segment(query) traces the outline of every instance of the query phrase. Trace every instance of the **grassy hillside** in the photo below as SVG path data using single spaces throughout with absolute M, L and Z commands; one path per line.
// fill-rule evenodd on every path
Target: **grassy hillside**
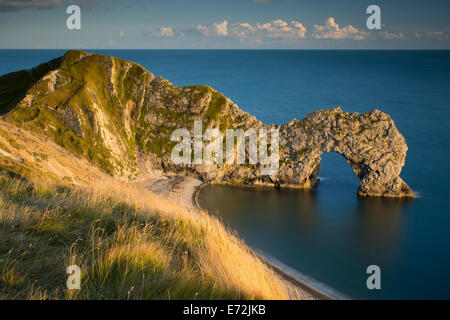
M 253 255 L 247 247 L 215 219 L 210 217 L 204 212 L 163 199 L 133 184 L 108 176 L 74 153 L 58 146 L 53 142 L 38 134 L 17 127 L 0 120 L 0 299 L 219 299 L 223 298 L 238 299 L 282 299 L 295 296 L 295 290 L 291 289 Z M 77 263 L 82 269 L 82 287 L 80 291 L 66 290 L 66 266 Z
M 36 184 L 2 175 L 0 179 L 0 298 L 52 299 L 285 299 L 290 296 L 288 287 L 270 271 L 234 236 L 227 232 L 220 223 L 203 212 L 182 207 L 129 184 L 115 181 L 98 183 L 86 188 Z M 80 291 L 66 289 L 66 267 L 73 263 L 82 267 L 82 287 Z

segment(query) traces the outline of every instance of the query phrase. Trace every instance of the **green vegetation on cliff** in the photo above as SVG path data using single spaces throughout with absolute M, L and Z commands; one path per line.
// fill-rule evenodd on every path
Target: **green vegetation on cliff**
M 136 166 L 136 162 L 140 155 L 154 154 L 159 158 L 169 154 L 174 144 L 170 140 L 170 133 L 177 128 L 184 128 L 192 129 L 193 119 L 204 120 L 204 127 L 219 126 L 222 130 L 242 120 L 231 116 L 229 110 L 231 103 L 222 94 L 207 86 L 197 85 L 185 87 L 176 87 L 165 79 L 157 78 L 138 64 L 116 58 L 74 50 L 70 50 L 62 57 L 31 70 L 18 72 L 0 77 L 0 113 L 8 113 L 4 119 L 28 130 L 47 136 L 61 146 L 91 161 L 105 172 L 114 175 L 128 175 Z

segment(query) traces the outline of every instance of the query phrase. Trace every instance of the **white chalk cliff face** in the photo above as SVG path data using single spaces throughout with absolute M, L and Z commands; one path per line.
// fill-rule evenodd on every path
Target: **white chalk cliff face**
M 359 196 L 394 197 L 414 197 L 413 192 L 399 176 L 405 161 L 407 146 L 404 138 L 398 131 L 389 115 L 376 110 L 362 114 L 346 113 L 339 109 L 320 110 L 308 115 L 302 120 L 295 120 L 283 125 L 264 125 L 253 116 L 243 111 L 229 99 L 210 87 L 198 86 L 176 87 L 163 78 L 157 77 L 138 64 L 112 57 L 72 50 L 61 57 L 30 70 L 0 76 L 0 114 L 6 122 L 39 135 L 44 135 L 71 152 L 86 159 L 99 168 L 112 175 L 133 179 L 146 170 L 195 174 L 210 183 L 263 185 L 279 187 L 312 188 L 318 181 L 316 177 L 320 170 L 320 155 L 327 152 L 337 152 L 345 158 L 361 181 L 358 191 Z M 227 129 L 279 129 L 280 135 L 279 169 L 270 176 L 261 174 L 261 165 L 214 164 L 210 165 L 175 165 L 171 159 L 171 152 L 175 144 L 170 138 L 172 132 L 179 128 L 186 128 L 193 134 L 194 120 L 202 120 L 204 131 L 209 128 L 218 128 L 223 132 Z M 8 170 L 15 171 L 15 166 L 8 164 Z

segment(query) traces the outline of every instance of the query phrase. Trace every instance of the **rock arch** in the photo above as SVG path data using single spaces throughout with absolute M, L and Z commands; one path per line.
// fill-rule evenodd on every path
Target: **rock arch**
M 271 176 L 263 176 L 259 166 L 221 165 L 197 165 L 190 168 L 207 182 L 221 184 L 244 184 L 299 188 L 311 188 L 318 183 L 317 175 L 320 171 L 321 154 L 335 152 L 345 158 L 361 182 L 357 192 L 361 196 L 386 197 L 398 198 L 407 197 L 414 197 L 412 190 L 399 176 L 405 161 L 407 147 L 405 139 L 399 132 L 390 116 L 378 110 L 370 111 L 363 114 L 356 113 L 345 113 L 339 108 L 328 110 L 318 110 L 308 115 L 302 120 L 295 119 L 288 123 L 280 126 L 275 125 L 261 126 L 267 129 L 278 128 L 280 132 L 280 163 L 278 172 Z
M 339 108 L 330 110 L 319 110 L 308 115 L 301 121 L 295 119 L 287 124 L 280 126 L 280 159 L 289 159 L 281 167 L 276 177 L 272 177 L 281 185 L 305 187 L 310 187 L 317 183 L 316 177 L 320 170 L 320 157 L 323 153 L 332 152 L 338 153 L 347 160 L 355 174 L 362 181 L 357 193 L 361 196 L 402 197 L 415 197 L 410 188 L 399 176 L 405 161 L 407 147 L 405 139 L 399 132 L 390 116 L 378 110 L 367 112 L 363 114 L 355 113 L 345 113 Z

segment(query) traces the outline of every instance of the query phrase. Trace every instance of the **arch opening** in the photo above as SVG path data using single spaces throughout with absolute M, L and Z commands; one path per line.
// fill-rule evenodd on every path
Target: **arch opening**
M 337 189 L 341 190 L 345 189 L 346 193 L 349 190 L 356 191 L 360 184 L 360 178 L 359 178 L 349 162 L 342 155 L 334 151 L 320 154 L 318 168 L 315 169 L 315 174 L 318 174 L 314 177 L 317 181 L 317 186 L 321 189 L 325 188 L 326 190 Z

